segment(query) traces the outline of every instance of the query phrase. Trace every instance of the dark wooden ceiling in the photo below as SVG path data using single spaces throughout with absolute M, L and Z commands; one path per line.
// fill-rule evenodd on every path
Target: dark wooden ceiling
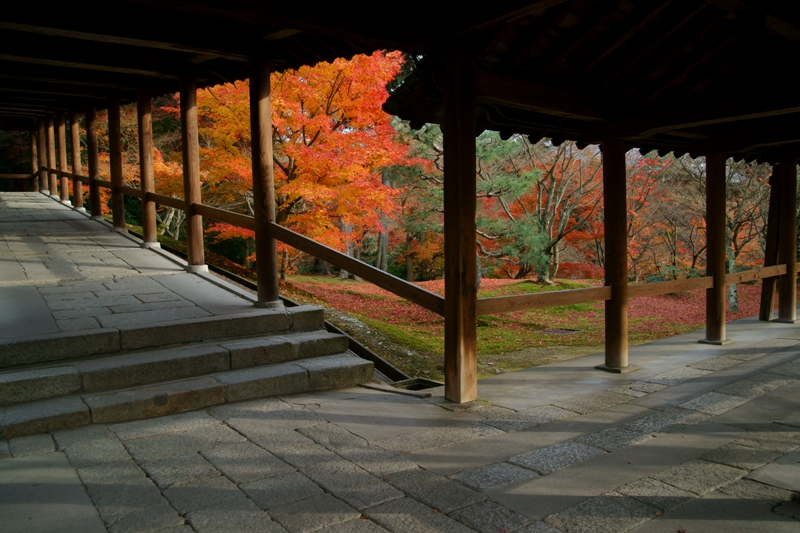
M 0 17 L 0 128 L 30 127 L 37 116 L 93 104 L 102 107 L 111 95 L 132 102 L 138 87 L 148 86 L 158 93 L 176 92 L 180 76 L 194 76 L 201 86 L 247 78 L 249 57 L 270 57 L 278 70 L 379 49 L 399 49 L 419 57 L 418 67 L 388 101 L 385 109 L 417 125 L 441 121 L 441 66 L 447 46 L 456 38 L 467 44 L 475 65 L 479 112 L 476 126 L 509 135 L 522 132 L 535 141 L 543 137 L 591 144 L 612 137 L 625 139 L 630 147 L 696 155 L 721 150 L 740 158 L 769 160 L 800 152 L 800 95 L 795 86 L 800 68 L 800 5 L 772 0 L 575 0 L 499 1 L 467 7 L 462 3 L 412 0 L 399 6 L 361 0 L 346 3 L 315 0 L 301 2 L 132 0 L 116 2 L 47 3 L 16 2 L 3 8 Z

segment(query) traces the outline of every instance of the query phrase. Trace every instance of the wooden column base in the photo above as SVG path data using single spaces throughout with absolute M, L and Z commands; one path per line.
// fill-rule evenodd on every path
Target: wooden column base
M 728 339 L 718 340 L 702 339 L 697 342 L 703 344 L 721 346 L 730 345 L 735 341 Z
M 594 367 L 596 369 L 601 370 L 612 373 L 623 374 L 629 373 L 639 369 L 639 367 L 632 365 L 628 365 L 624 367 L 611 367 L 605 364 L 601 364 Z
M 204 273 L 209 271 L 208 266 L 204 264 L 202 265 L 187 265 L 184 267 L 186 272 L 191 273 Z
M 772 322 L 790 324 L 795 324 L 797 320 L 781 318 L 777 318 L 771 321 Z
M 253 303 L 254 307 L 258 308 L 277 309 L 283 309 L 285 304 L 280 300 L 268 302 L 262 301 L 257 301 Z

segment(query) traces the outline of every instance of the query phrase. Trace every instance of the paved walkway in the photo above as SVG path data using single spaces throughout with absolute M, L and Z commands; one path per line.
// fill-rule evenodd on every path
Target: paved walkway
M 94 220 L 38 193 L 0 193 L 0 333 L 0 340 L 83 332 L 157 322 L 241 313 L 253 310 L 252 297 L 215 276 L 208 274 L 187 274 L 184 269 L 185 261 L 162 251 L 141 249 L 139 239 L 112 231 L 110 223 Z
M 129 532 L 324 532 L 328 533 L 417 532 L 557 533 L 588 532 L 799 532 L 800 527 L 800 327 L 747 319 L 728 325 L 732 345 L 717 347 L 697 344 L 699 332 L 632 348 L 631 361 L 641 369 L 623 376 L 595 371 L 598 355 L 482 379 L 479 384 L 480 401 L 465 407 L 445 403 L 439 390 L 426 399 L 360 388 L 244 402 L 150 420 L 89 427 L 0 441 L 0 521 L 4 531 Z M 104 238 L 122 238 L 107 231 Z

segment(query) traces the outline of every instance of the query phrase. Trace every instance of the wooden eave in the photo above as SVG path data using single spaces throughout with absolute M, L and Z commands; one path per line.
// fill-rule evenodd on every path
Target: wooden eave
M 442 120 L 441 60 L 453 41 L 466 42 L 476 71 L 477 128 L 499 130 L 505 137 L 514 133 L 590 144 L 614 137 L 624 139 L 629 147 L 699 154 L 708 149 L 722 149 L 742 157 L 759 157 L 796 144 L 794 120 L 800 104 L 793 90 L 800 44 L 800 9 L 776 0 L 553 0 L 503 1 L 469 8 L 460 3 L 411 0 L 401 8 L 364 0 L 344 4 L 312 0 L 299 4 L 231 0 L 222 4 L 212 0 L 124 0 L 111 12 L 107 3 L 94 0 L 77 6 L 62 2 L 33 7 L 20 2 L 5 6 L 0 28 L 5 39 L 0 61 L 0 117 L 29 116 L 29 98 L 37 98 L 41 108 L 79 107 L 111 97 L 131 102 L 138 88 L 150 87 L 154 94 L 176 93 L 181 76 L 193 76 L 201 87 L 247 78 L 250 57 L 267 57 L 277 69 L 292 68 L 379 49 L 398 49 L 423 58 L 419 67 L 394 93 L 384 108 L 417 126 Z M 769 143 L 753 142 L 753 131 L 769 131 Z
M 630 148 L 702 155 L 713 148 L 745 159 L 774 153 L 784 144 L 790 151 L 797 140 L 797 120 L 800 116 L 800 99 L 794 89 L 797 56 L 800 51 L 800 16 L 775 2 L 671 0 L 652 2 L 640 0 L 572 0 L 556 3 L 521 17 L 474 29 L 469 35 L 474 55 L 477 100 L 480 112 L 475 122 L 478 129 L 498 130 L 505 136 L 515 133 L 529 135 L 534 142 L 542 137 L 596 144 L 607 138 L 622 138 Z M 412 126 L 441 121 L 442 93 L 439 81 L 442 56 L 432 52 L 421 63 L 421 74 L 409 77 L 384 106 L 386 110 L 412 122 Z M 768 133 L 768 143 L 754 139 L 754 131 Z

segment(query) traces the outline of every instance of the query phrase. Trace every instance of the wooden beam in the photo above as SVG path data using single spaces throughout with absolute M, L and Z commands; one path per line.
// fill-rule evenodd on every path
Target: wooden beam
M 725 224 L 726 218 L 726 157 L 724 153 L 715 153 L 706 155 L 706 203 L 707 275 L 714 278 L 714 286 L 706 290 L 706 337 L 699 342 L 718 345 L 726 343 L 726 301 L 725 284 L 726 270 L 725 266 L 726 258 L 726 248 L 725 244 L 726 234 Z
M 764 267 L 772 267 L 778 263 L 778 252 L 780 213 L 780 192 L 778 166 L 774 165 L 772 171 L 772 176 L 769 181 L 770 191 L 767 226 L 764 260 Z M 761 298 L 759 312 L 759 321 L 769 321 L 772 319 L 777 280 L 776 277 L 765 278 L 762 282 Z
M 800 106 L 795 99 L 790 100 L 759 98 L 749 100 L 745 103 L 740 102 L 720 105 L 684 106 L 652 113 L 636 115 L 596 129 L 585 134 L 582 141 L 589 143 L 599 143 L 604 136 L 612 135 L 624 139 L 651 137 L 655 134 L 690 128 L 791 114 L 800 113 Z
M 47 158 L 46 119 L 40 116 L 37 120 L 38 156 L 39 175 L 40 191 L 42 194 L 49 195 L 49 184 L 48 175 L 44 168 L 48 165 Z
M 108 102 L 108 124 L 109 146 L 110 172 L 110 180 L 112 184 L 111 197 L 112 195 L 112 210 L 113 226 L 116 231 L 124 232 L 126 229 L 125 224 L 124 195 L 121 189 L 124 183 L 123 178 L 122 162 L 120 116 L 120 102 L 118 98 L 110 98 Z
M 55 130 L 54 132 L 54 117 L 48 115 L 46 118 L 47 156 L 47 167 L 50 169 L 55 169 L 56 165 Z M 49 173 L 49 193 L 51 197 L 58 197 L 58 190 L 57 175 L 55 171 L 51 170 Z
M 689 146 L 690 155 L 695 158 L 713 152 L 724 152 L 728 153 L 749 152 L 765 148 L 800 142 L 800 134 L 796 125 L 800 119 L 800 114 L 793 113 L 774 117 L 767 117 L 734 125 L 726 124 L 719 127 L 719 134 L 714 134 L 711 138 L 694 141 Z
M 0 29 L 10 30 L 50 36 L 129 46 L 134 47 L 183 52 L 194 54 L 200 54 L 220 57 L 236 61 L 247 61 L 247 55 L 233 53 L 218 49 L 189 44 L 158 41 L 106 34 L 102 34 L 27 24 L 8 22 L 0 22 Z
M 83 195 L 82 180 L 79 176 L 82 174 L 80 133 L 80 122 L 78 116 L 77 110 L 73 109 L 70 113 L 70 129 L 71 137 L 72 159 L 73 187 L 73 198 L 74 206 L 77 211 L 85 212 L 83 205 Z
M 7 61 L 32 64 L 35 65 L 99 71 L 126 74 L 130 74 L 165 79 L 177 80 L 179 76 L 169 73 L 146 69 L 119 67 L 112 65 L 106 65 L 72 61 L 56 60 L 7 54 L 0 54 L 0 61 Z
M 56 113 L 56 128 L 58 148 L 57 147 L 58 157 L 58 170 L 62 172 L 67 170 L 66 128 L 65 127 L 65 117 L 63 113 Z M 59 188 L 61 202 L 66 205 L 72 205 L 69 198 L 70 186 L 68 178 L 61 173 Z
M 778 320 L 782 322 L 794 323 L 796 319 L 796 295 L 797 287 L 796 278 L 797 253 L 796 240 L 797 172 L 796 160 L 792 158 L 785 158 L 780 161 L 779 165 L 780 179 L 779 184 L 781 191 L 780 208 L 779 251 L 779 262 L 786 265 L 787 273 L 781 277 L 778 286 L 779 299 L 778 306 Z
M 268 224 L 276 222 L 273 150 L 272 111 L 270 76 L 270 65 L 266 60 L 259 58 L 251 62 L 250 89 L 250 119 L 252 154 L 252 171 L 256 242 L 256 265 L 258 285 L 258 306 L 276 307 L 282 306 L 278 291 L 278 269 L 276 241 L 269 233 Z
M 604 370 L 621 373 L 629 370 L 628 355 L 628 289 L 627 276 L 628 272 L 627 225 L 627 197 L 626 154 L 625 143 L 620 139 L 608 139 L 601 144 L 603 171 L 604 235 L 605 243 L 605 284 L 611 288 L 611 299 L 606 302 L 605 311 L 605 364 L 597 367 Z
M 39 192 L 38 161 L 38 154 L 37 137 L 35 132 L 31 131 L 29 135 L 30 149 L 31 170 L 33 175 L 32 184 L 33 192 Z
M 187 271 L 192 272 L 207 271 L 207 267 L 204 263 L 204 251 L 202 217 L 192 209 L 192 205 L 201 203 L 201 189 L 199 159 L 199 144 L 198 121 L 196 98 L 197 87 L 196 82 L 193 78 L 182 78 L 180 93 L 180 113 L 182 140 L 185 209 L 186 215 Z
M 536 14 L 563 3 L 568 0 L 544 0 L 532 1 L 528 0 L 524 2 L 515 2 L 510 8 L 505 4 L 497 5 L 475 4 L 479 8 L 474 10 L 457 10 L 462 13 L 466 11 L 467 15 L 461 17 L 460 26 L 460 32 L 467 33 L 484 31 L 500 25 L 504 25 L 525 17 Z
M 94 106 L 87 106 L 85 114 L 86 119 L 87 141 L 87 160 L 89 171 L 88 175 L 90 183 L 90 206 L 92 219 L 102 218 L 101 196 L 98 182 L 99 178 L 99 158 L 97 128 L 96 111 Z
M 156 215 L 156 204 L 146 196 L 148 192 L 155 192 L 154 169 L 154 145 L 152 123 L 152 103 L 150 90 L 142 87 L 138 92 L 137 99 L 137 108 L 139 148 L 140 184 L 142 195 L 142 216 L 143 248 L 160 248 L 157 238 Z
M 705 289 L 712 287 L 714 282 L 712 277 L 696 278 L 686 279 L 649 283 L 628 285 L 628 297 L 631 299 L 649 296 L 663 295 L 694 290 Z
M 554 291 L 532 294 L 506 296 L 477 299 L 477 316 L 536 309 L 540 309 L 559 306 L 610 300 L 611 296 L 611 287 L 604 286 L 581 289 Z
M 147 193 L 145 198 L 149 201 L 152 201 L 159 205 L 163 205 L 174 208 L 182 211 L 185 210 L 186 205 L 184 200 L 180 198 L 176 198 L 159 194 L 153 193 Z M 201 215 L 202 215 L 202 212 L 198 211 Z
M 476 223 L 476 163 L 475 120 L 476 102 L 473 66 L 470 61 L 466 44 L 453 38 L 445 61 L 444 84 L 444 129 L 443 134 L 444 152 L 447 159 L 444 174 L 445 313 L 445 399 L 461 403 L 477 399 L 477 298 Z
M 612 116 L 602 105 L 600 100 L 588 95 L 543 84 L 514 78 L 484 71 L 480 71 L 475 74 L 475 92 L 477 101 L 481 103 L 498 104 L 555 116 L 593 121 L 600 121 L 607 120 Z

